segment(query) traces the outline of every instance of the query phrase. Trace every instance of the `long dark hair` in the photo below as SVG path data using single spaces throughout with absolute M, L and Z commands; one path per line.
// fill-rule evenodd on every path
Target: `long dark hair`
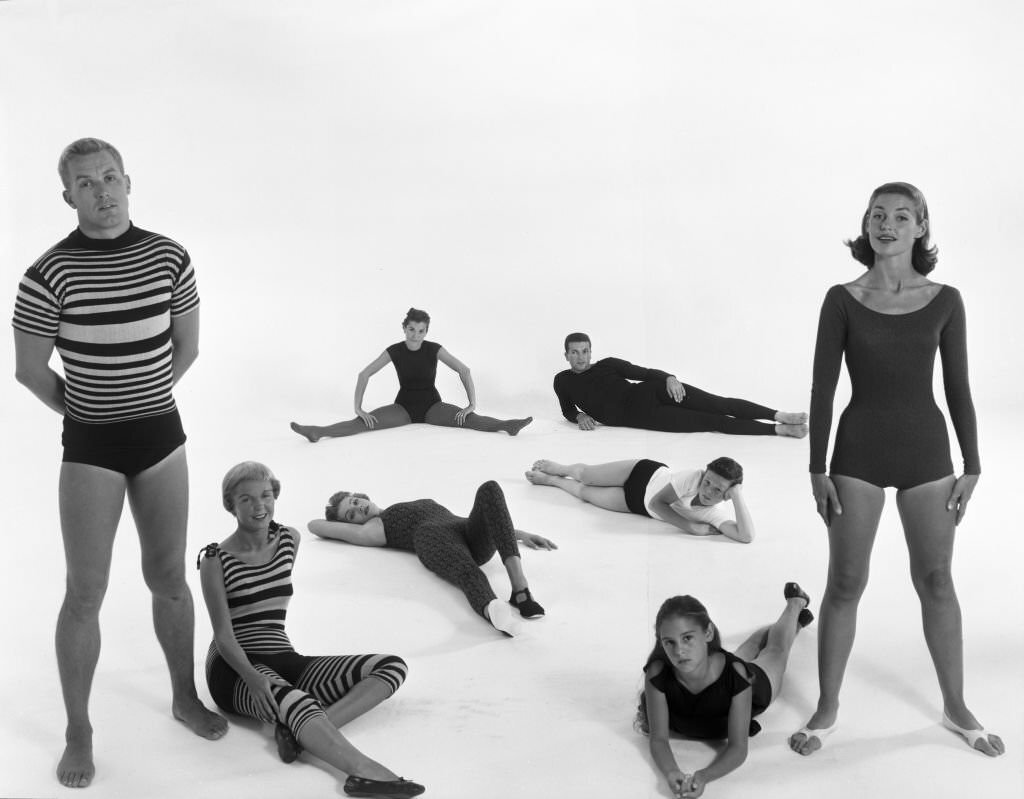
M 851 256 L 869 268 L 873 267 L 875 260 L 875 254 L 871 246 L 867 233 L 869 216 L 875 199 L 882 194 L 898 194 L 906 197 L 912 201 L 915 207 L 916 223 L 928 223 L 924 234 L 915 240 L 912 250 L 912 266 L 920 275 L 926 275 L 934 269 L 938 260 L 938 247 L 930 245 L 930 219 L 927 204 L 922 192 L 911 184 L 903 182 L 890 182 L 880 186 L 872 192 L 867 208 L 862 218 L 861 233 L 856 239 L 843 241 L 851 250 Z
M 669 618 L 678 617 L 691 617 L 705 633 L 709 627 L 713 627 L 713 636 L 709 644 L 709 650 L 713 652 L 722 651 L 721 638 L 717 625 L 713 625 L 706 608 L 700 601 L 689 595 L 671 597 L 663 602 L 657 614 L 654 626 L 655 636 L 654 646 L 644 666 L 645 672 L 653 662 L 660 662 L 666 667 L 671 665 L 668 660 L 660 643 L 659 632 L 661 624 Z

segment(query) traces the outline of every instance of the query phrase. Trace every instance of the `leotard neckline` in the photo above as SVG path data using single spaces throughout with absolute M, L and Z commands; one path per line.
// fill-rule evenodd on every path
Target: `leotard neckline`
M 857 305 L 872 313 L 884 316 L 895 317 L 908 316 L 919 313 L 930 307 L 944 291 L 949 286 L 946 284 L 940 284 L 939 289 L 931 299 L 924 305 L 919 308 L 910 311 L 895 313 L 890 313 L 871 308 L 856 297 L 846 284 L 839 284 L 845 294 Z

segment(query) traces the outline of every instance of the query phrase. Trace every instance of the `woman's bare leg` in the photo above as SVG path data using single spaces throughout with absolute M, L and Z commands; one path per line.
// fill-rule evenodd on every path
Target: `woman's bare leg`
M 608 510 L 625 513 L 631 512 L 626 503 L 623 487 L 600 487 L 587 485 L 577 480 L 565 477 L 551 475 L 535 469 L 524 473 L 527 480 L 535 485 L 546 485 L 556 487 L 583 501 Z
M 553 476 L 569 477 L 586 485 L 604 487 L 622 487 L 625 483 L 633 469 L 639 461 L 635 459 L 597 464 L 562 464 L 549 460 L 543 459 L 535 462 L 532 469 Z
M 953 583 L 951 569 L 956 510 L 947 510 L 947 503 L 955 478 L 951 475 L 945 478 L 897 492 L 897 502 L 910 555 L 911 578 L 920 600 L 925 638 L 936 671 L 944 705 L 944 712 L 953 723 L 967 730 L 977 730 L 982 726 L 967 707 L 964 698 L 963 640 L 960 608 Z M 1001 754 L 1005 751 L 999 736 L 989 735 L 978 740 L 974 747 L 991 757 Z
M 343 696 L 337 701 L 325 708 L 330 723 L 336 728 L 342 727 L 364 714 L 392 696 L 394 692 L 393 688 L 382 680 L 370 676 L 359 681 Z
M 297 739 L 302 748 L 324 761 L 347 774 L 374 780 L 388 781 L 399 779 L 397 775 L 381 764 L 362 753 L 344 737 L 326 716 L 318 716 L 304 725 L 299 732 Z
M 344 437 L 369 431 L 392 428 L 410 424 L 411 420 L 406 410 L 399 404 L 390 404 L 377 408 L 369 413 L 377 419 L 373 428 L 369 428 L 363 420 L 359 417 L 325 426 L 301 425 L 295 422 L 290 423 L 291 430 L 305 437 L 312 443 L 316 443 L 319 439 L 327 437 Z
M 838 714 L 840 690 L 855 636 L 858 604 L 868 581 L 871 552 L 884 502 L 884 490 L 866 481 L 834 474 L 833 479 L 844 514 L 833 517 L 829 528 L 829 560 L 827 585 L 820 609 L 818 655 L 819 696 L 816 709 L 806 725 L 810 730 L 828 728 L 834 724 Z M 798 733 L 790 737 L 790 747 L 802 755 L 810 754 L 821 747 L 819 738 Z
M 427 424 L 450 427 L 462 427 L 469 429 L 486 432 L 498 432 L 503 431 L 512 436 L 517 435 L 520 430 L 532 421 L 532 417 L 517 419 L 504 420 L 486 416 L 472 412 L 466 415 L 463 425 L 458 424 L 456 416 L 461 409 L 449 403 L 439 402 L 430 407 L 427 412 L 425 420 Z

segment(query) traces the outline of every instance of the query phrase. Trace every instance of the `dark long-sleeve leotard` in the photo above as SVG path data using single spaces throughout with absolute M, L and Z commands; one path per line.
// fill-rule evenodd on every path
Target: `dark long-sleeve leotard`
M 628 395 L 633 385 L 630 381 L 666 380 L 670 375 L 662 370 L 640 367 L 620 358 L 608 357 L 595 362 L 585 372 L 577 373 L 566 369 L 554 377 L 554 390 L 558 398 L 563 415 L 568 421 L 575 422 L 581 410 L 603 424 L 614 425 L 623 423 Z
M 852 387 L 851 398 L 839 421 L 830 468 L 831 473 L 857 478 L 884 487 L 909 488 L 953 474 L 946 422 L 934 398 L 932 386 L 936 350 L 941 354 L 945 395 L 963 457 L 965 474 L 980 474 L 976 418 L 968 381 L 965 309 L 958 290 L 944 285 L 926 306 L 908 313 L 890 314 L 872 310 L 857 300 L 844 286 L 836 285 L 827 292 L 820 314 L 814 358 L 810 424 L 810 473 L 824 474 L 835 392 L 844 353 Z

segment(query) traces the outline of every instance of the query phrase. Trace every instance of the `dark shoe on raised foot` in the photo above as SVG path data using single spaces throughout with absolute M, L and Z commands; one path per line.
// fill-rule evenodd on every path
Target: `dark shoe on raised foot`
M 814 621 L 814 614 L 807 608 L 803 608 L 798 615 L 798 624 L 800 628 L 804 628 Z
M 412 781 L 401 778 L 395 780 L 381 781 L 358 777 L 353 775 L 348 777 L 343 787 L 344 792 L 349 796 L 360 797 L 378 797 L 378 799 L 404 799 L 417 796 L 425 791 L 425 787 Z
M 283 762 L 287 763 L 291 763 L 295 761 L 302 750 L 301 746 L 298 742 L 289 728 L 280 722 L 277 722 L 275 726 L 275 740 L 277 744 L 278 753 Z
M 533 598 L 529 588 L 513 592 L 509 601 L 512 606 L 516 608 L 523 617 L 529 619 L 543 617 L 545 614 L 544 608 L 538 603 Z
M 784 598 L 788 600 L 795 597 L 802 598 L 806 604 L 805 608 L 810 606 L 810 596 L 802 589 L 798 583 L 794 582 L 787 582 L 784 587 Z

